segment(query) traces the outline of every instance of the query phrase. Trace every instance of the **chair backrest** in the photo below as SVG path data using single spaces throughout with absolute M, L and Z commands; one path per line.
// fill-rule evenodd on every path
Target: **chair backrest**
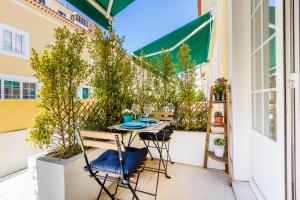
M 92 147 L 106 149 L 117 150 L 125 151 L 125 148 L 122 142 L 119 138 L 119 135 L 114 133 L 106 132 L 86 131 L 79 131 L 79 135 L 80 137 L 79 141 L 84 151 L 84 147 Z
M 91 171 L 89 160 L 85 151 L 85 147 L 92 147 L 106 149 L 114 150 L 118 151 L 118 155 L 121 168 L 122 176 L 124 179 L 124 172 L 123 159 L 122 150 L 124 153 L 125 149 L 125 146 L 122 140 L 121 142 L 118 134 L 114 133 L 106 132 L 86 131 L 83 130 L 78 132 L 79 136 L 79 142 L 83 151 L 84 158 L 87 166 L 91 175 L 95 174 Z
M 174 113 L 172 112 L 152 112 L 152 114 L 151 114 L 154 119 L 162 121 L 174 121 Z

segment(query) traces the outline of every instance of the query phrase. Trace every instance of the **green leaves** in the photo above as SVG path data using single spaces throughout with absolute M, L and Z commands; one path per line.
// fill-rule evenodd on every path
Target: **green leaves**
M 94 60 L 92 79 L 91 83 L 94 89 L 94 98 L 102 104 L 101 112 L 101 116 L 99 116 L 99 120 L 103 121 L 97 129 L 104 130 L 109 126 L 110 126 L 122 121 L 122 110 L 132 107 L 133 99 L 133 82 L 134 78 L 133 71 L 133 62 L 131 58 L 122 47 L 123 39 L 118 37 L 112 29 L 107 32 L 109 33 L 98 31 L 89 44 L 89 50 L 91 58 Z
M 47 148 L 51 143 L 59 149 L 59 155 L 64 155 L 76 148 L 76 144 L 74 124 L 76 123 L 74 120 L 76 115 L 75 108 L 76 102 L 79 100 L 77 96 L 77 90 L 84 81 L 86 81 L 91 69 L 87 61 L 82 58 L 82 54 L 86 44 L 86 38 L 84 32 L 74 31 L 72 32 L 65 27 L 55 29 L 55 42 L 47 47 L 43 52 L 39 53 L 36 50 L 32 49 L 31 64 L 32 68 L 35 72 L 35 76 L 42 85 L 39 91 L 39 96 L 41 99 L 40 109 L 43 111 L 36 117 L 34 126 L 27 139 L 37 146 L 42 149 Z M 55 132 L 56 141 L 53 140 L 54 132 Z

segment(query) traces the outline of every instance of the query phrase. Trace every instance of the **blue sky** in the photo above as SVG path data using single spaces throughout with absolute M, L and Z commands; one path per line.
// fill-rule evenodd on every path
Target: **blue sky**
M 116 16 L 113 26 L 119 36 L 125 36 L 124 48 L 130 53 L 140 48 L 170 32 L 191 21 L 197 17 L 197 0 L 136 0 Z M 64 0 L 58 0 L 65 4 L 73 10 L 79 11 Z
M 130 53 L 140 48 L 157 39 L 183 25 L 191 21 L 197 17 L 197 0 L 136 0 L 124 10 L 115 17 L 115 22 L 113 27 L 120 36 L 125 36 L 124 48 Z

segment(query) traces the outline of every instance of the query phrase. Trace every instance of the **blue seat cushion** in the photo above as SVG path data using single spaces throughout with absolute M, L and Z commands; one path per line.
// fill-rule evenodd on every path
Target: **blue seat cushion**
M 165 141 L 169 140 L 173 132 L 172 130 L 162 130 L 157 133 L 145 132 L 140 132 L 139 135 L 141 139 L 146 140 L 152 140 Z
M 96 159 L 90 162 L 90 166 L 93 171 L 102 171 L 121 175 L 121 167 L 119 159 L 118 151 L 114 150 L 107 150 Z M 132 174 L 146 158 L 148 152 L 146 148 L 142 148 L 140 149 L 131 147 L 127 147 L 125 152 L 122 152 L 124 164 L 123 166 L 124 168 L 125 177 L 130 177 Z

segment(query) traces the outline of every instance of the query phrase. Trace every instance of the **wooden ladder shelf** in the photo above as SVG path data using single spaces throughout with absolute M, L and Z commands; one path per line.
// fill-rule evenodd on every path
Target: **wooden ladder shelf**
M 207 132 L 206 130 L 205 152 L 204 161 L 204 168 L 207 168 L 208 164 L 208 158 L 210 158 L 219 162 L 221 162 L 225 164 L 225 172 L 229 174 L 230 179 L 229 181 L 231 185 L 231 169 L 230 148 L 230 137 L 228 123 L 228 118 L 229 98 L 229 94 L 228 85 L 227 87 L 226 85 L 224 99 L 226 100 L 220 101 L 215 101 L 213 97 L 214 89 L 215 88 L 211 87 L 210 92 L 209 102 L 208 109 Z M 212 127 L 224 128 L 224 132 L 220 134 L 224 134 L 224 138 L 226 143 L 224 148 L 224 152 L 225 152 L 223 157 L 219 157 L 215 156 L 214 152 L 210 151 L 209 152 L 209 147 L 210 135 L 212 132 Z M 212 118 L 214 105 L 223 105 L 223 111 L 224 119 L 222 124 L 217 124 L 213 122 L 212 123 Z

